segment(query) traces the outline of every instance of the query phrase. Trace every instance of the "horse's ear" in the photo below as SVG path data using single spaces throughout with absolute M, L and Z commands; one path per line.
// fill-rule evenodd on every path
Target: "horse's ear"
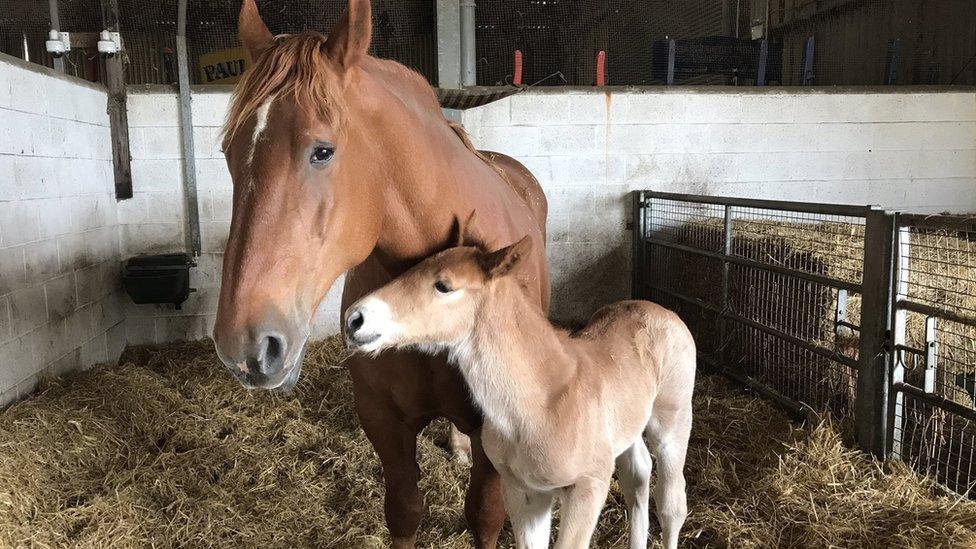
M 470 246 L 476 246 L 480 245 L 482 241 L 475 228 L 476 210 L 472 210 L 466 221 L 462 221 L 460 217 L 456 217 L 457 223 L 457 235 L 455 245 L 459 247 L 467 245 Z
M 329 35 L 326 46 L 329 57 L 344 70 L 348 70 L 367 54 L 371 39 L 371 9 L 369 0 L 350 0 L 346 10 Z
M 511 245 L 485 255 L 482 261 L 482 266 L 486 274 L 490 278 L 494 278 L 503 276 L 511 272 L 525 256 L 529 254 L 532 248 L 532 242 L 530 236 L 526 235 L 519 241 Z
M 272 43 L 273 36 L 261 18 L 254 0 L 243 0 L 240 11 L 238 31 L 240 39 L 245 51 L 245 55 L 249 64 L 253 64 L 264 50 Z

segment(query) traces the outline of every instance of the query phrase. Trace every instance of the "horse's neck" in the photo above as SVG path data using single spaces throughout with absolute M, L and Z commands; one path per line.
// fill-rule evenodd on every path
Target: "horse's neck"
M 487 419 L 494 427 L 510 436 L 535 428 L 546 423 L 547 415 L 552 412 L 548 405 L 556 395 L 563 394 L 576 379 L 576 359 L 566 341 L 545 317 L 539 307 L 529 301 L 515 282 L 510 279 L 499 283 L 477 319 L 475 328 L 468 340 L 451 350 L 452 357 L 467 381 L 473 396 Z
M 383 134 L 390 143 L 409 144 L 409 148 L 389 146 L 387 150 L 400 152 L 401 158 L 395 155 L 388 159 L 388 182 L 380 206 L 385 221 L 375 249 L 383 261 L 390 266 L 399 262 L 409 263 L 440 250 L 449 239 L 456 218 L 464 219 L 476 208 L 480 218 L 486 218 L 497 205 L 485 199 L 487 186 L 499 178 L 496 172 L 465 146 L 438 110 L 431 111 L 422 105 L 413 104 L 405 111 L 412 123 L 391 125 Z

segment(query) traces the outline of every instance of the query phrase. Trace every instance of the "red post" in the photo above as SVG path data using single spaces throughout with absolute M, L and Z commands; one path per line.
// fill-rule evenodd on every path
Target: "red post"
M 596 86 L 606 86 L 605 75 L 605 66 L 606 54 L 604 50 L 600 50 L 597 55 L 596 66 Z
M 514 52 L 514 69 L 513 84 L 516 86 L 520 86 L 522 83 L 522 52 L 517 49 Z

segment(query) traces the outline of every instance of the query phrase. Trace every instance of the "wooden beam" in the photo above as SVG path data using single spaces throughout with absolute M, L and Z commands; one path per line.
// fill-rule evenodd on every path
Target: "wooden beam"
M 128 127 L 123 55 L 121 51 L 105 57 L 105 66 L 106 86 L 108 93 L 108 102 L 107 111 L 109 115 L 112 140 L 115 189 L 117 200 L 127 199 L 133 197 Z M 119 21 L 118 0 L 101 0 L 104 28 L 110 32 L 119 32 Z

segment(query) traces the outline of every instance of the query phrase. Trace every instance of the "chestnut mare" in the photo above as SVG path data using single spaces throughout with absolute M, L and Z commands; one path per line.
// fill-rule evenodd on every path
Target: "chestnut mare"
M 651 458 L 642 435 L 646 434 L 657 462 L 658 478 L 654 494 L 665 547 L 675 549 L 687 509 L 683 470 L 691 426 L 696 356 L 694 339 L 677 314 L 647 301 L 625 301 L 601 308 L 582 330 L 572 335 L 553 327 L 521 288 L 530 279 L 520 268 L 531 255 L 532 241 L 527 237 L 515 244 L 491 253 L 476 247 L 458 247 L 439 253 L 353 305 L 346 312 L 346 336 L 349 346 L 370 354 L 403 347 L 446 350 L 471 387 L 473 397 L 486 416 L 481 438 L 487 455 L 501 474 L 505 505 L 512 522 L 518 547 L 548 548 L 551 508 L 555 496 L 563 500 L 557 548 L 588 548 L 615 466 L 630 518 L 630 548 L 646 549 L 648 540 L 648 511 Z
M 431 87 L 420 75 L 392 61 L 376 59 L 367 54 L 371 36 L 371 12 L 369 0 L 353 0 L 328 38 L 315 32 L 273 37 L 259 16 L 254 0 L 244 0 L 239 17 L 239 35 L 252 65 L 235 91 L 225 128 L 224 151 L 234 185 L 232 222 L 224 256 L 219 305 L 213 336 L 220 358 L 246 388 L 292 387 L 298 379 L 306 343 L 316 308 L 339 276 L 346 272 L 342 308 L 450 244 L 456 217 L 478 209 L 488 241 L 504 242 L 529 233 L 537 251 L 529 258 L 527 294 L 542 315 L 549 305 L 549 282 L 543 249 L 547 204 L 539 184 L 523 166 L 506 155 L 476 152 L 461 129 L 445 120 Z M 464 511 L 478 547 L 494 547 L 504 521 L 498 474 L 484 455 L 479 435 L 482 420 L 460 375 L 440 357 L 399 350 L 374 357 L 354 356 L 347 361 L 353 382 L 355 407 L 363 428 L 383 464 L 386 518 L 395 546 L 413 547 L 424 506 L 417 485 L 416 436 L 434 418 L 445 417 L 471 438 L 472 472 Z

